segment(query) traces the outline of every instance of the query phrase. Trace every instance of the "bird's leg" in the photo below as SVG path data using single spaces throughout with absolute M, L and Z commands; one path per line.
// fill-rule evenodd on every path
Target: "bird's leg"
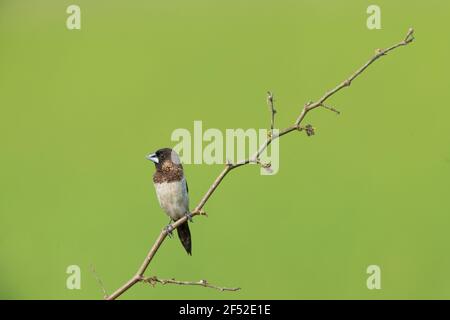
M 189 222 L 193 222 L 193 216 L 188 210 L 186 213 L 185 211 L 185 216 L 186 216 Z
M 168 237 L 171 238 L 173 234 L 172 231 L 173 233 L 173 228 L 171 224 L 173 220 L 171 219 L 170 218 L 169 223 L 164 229 Z

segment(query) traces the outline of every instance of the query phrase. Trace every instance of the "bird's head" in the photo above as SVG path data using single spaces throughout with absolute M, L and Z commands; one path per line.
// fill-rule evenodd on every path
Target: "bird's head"
M 173 150 L 169 148 L 164 148 L 158 150 L 154 153 L 148 155 L 146 158 L 151 161 L 154 162 L 156 168 L 159 169 L 168 168 L 176 166 L 181 166 L 181 162 L 179 157 L 177 153 Z

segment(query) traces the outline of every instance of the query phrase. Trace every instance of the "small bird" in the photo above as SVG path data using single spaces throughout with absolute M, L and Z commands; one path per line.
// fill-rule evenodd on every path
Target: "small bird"
M 166 229 L 166 231 L 170 237 L 172 232 L 171 221 L 175 221 L 187 215 L 189 221 L 192 221 L 192 216 L 189 210 L 189 205 L 188 186 L 184 174 L 183 168 L 178 154 L 170 148 L 164 148 L 158 150 L 154 153 L 147 156 L 147 159 L 152 161 L 155 165 L 156 171 L 153 176 L 153 180 L 160 206 L 171 219 Z M 188 221 L 177 227 L 177 232 L 180 240 L 187 253 L 191 256 L 191 236 L 189 228 Z

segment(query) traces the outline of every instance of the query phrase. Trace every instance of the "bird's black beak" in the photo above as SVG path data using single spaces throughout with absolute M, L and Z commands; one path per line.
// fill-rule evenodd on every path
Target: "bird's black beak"
M 154 153 L 149 155 L 145 158 L 157 164 L 159 163 L 159 160 L 157 156 L 156 157 L 156 153 L 155 155 Z

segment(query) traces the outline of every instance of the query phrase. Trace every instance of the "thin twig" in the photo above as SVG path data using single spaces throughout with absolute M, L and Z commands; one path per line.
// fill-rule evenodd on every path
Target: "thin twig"
M 267 94 L 268 94 L 267 99 L 267 103 L 269 107 L 271 114 L 271 133 L 273 133 L 275 117 L 276 112 L 277 112 L 274 107 L 274 97 L 272 92 L 270 91 L 268 91 Z
M 210 284 L 209 282 L 205 280 L 195 281 L 181 281 L 173 279 L 162 279 L 156 277 L 156 276 L 152 276 L 154 277 L 143 278 L 139 281 L 148 283 L 153 286 L 157 283 L 159 283 L 163 285 L 170 284 L 180 285 L 195 286 L 199 286 L 206 287 L 214 289 L 221 291 L 237 291 L 241 289 L 242 288 L 237 287 L 231 288 L 225 287 L 221 287 L 214 285 Z
M 96 272 L 95 268 L 91 263 L 90 268 L 91 266 L 91 271 L 93 274 L 95 278 L 102 290 L 104 295 L 104 298 L 107 298 L 108 296 L 108 294 L 102 281 Z
M 374 62 L 388 53 L 399 47 L 406 46 L 414 40 L 413 31 L 412 27 L 402 41 L 386 49 L 379 49 L 372 58 L 356 71 L 348 78 L 331 90 L 325 93 L 318 101 L 306 103 L 293 125 L 281 130 L 276 134 L 271 134 L 261 146 L 257 152 L 249 158 L 233 164 L 228 161 L 224 168 L 207 191 L 198 204 L 192 212 L 192 216 L 201 215 L 205 204 L 229 172 L 239 167 L 252 163 L 257 163 L 257 159 L 259 159 L 262 153 L 270 145 L 272 141 L 282 136 L 294 131 L 304 131 L 309 135 L 314 134 L 314 128 L 310 125 L 303 127 L 300 125 L 306 116 L 308 112 L 324 104 L 329 98 L 344 88 L 347 87 Z M 150 250 L 141 266 L 138 270 L 135 276 L 114 292 L 114 293 L 107 297 L 108 300 L 114 300 L 142 279 L 143 275 L 156 253 L 167 236 L 165 229 L 163 229 Z M 172 224 L 173 230 L 187 221 L 187 217 L 183 217 Z M 273 129 L 273 119 L 271 126 Z M 269 96 L 273 96 L 269 92 Z M 272 111 L 272 119 L 274 114 Z
M 323 104 L 321 106 L 333 112 L 334 112 L 338 115 L 340 115 L 340 111 L 330 106 Z

